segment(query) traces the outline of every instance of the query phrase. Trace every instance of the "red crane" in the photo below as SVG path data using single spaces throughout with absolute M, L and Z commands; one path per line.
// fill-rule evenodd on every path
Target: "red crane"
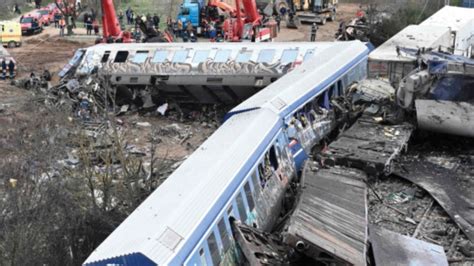
M 119 42 L 128 43 L 132 42 L 131 34 L 127 31 L 121 31 L 120 24 L 117 18 L 114 5 L 112 0 L 101 0 L 102 15 L 103 31 L 103 42 Z
M 270 29 L 263 26 L 260 14 L 259 14 L 255 0 L 235 0 L 235 9 L 223 7 L 216 1 L 210 1 L 209 5 L 218 7 L 229 13 L 229 18 L 224 21 L 224 29 L 227 40 L 236 42 L 246 40 L 261 41 L 270 39 Z

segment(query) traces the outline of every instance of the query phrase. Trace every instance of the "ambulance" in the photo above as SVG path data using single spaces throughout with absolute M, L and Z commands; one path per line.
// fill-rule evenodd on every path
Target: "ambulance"
M 1 42 L 3 46 L 5 46 L 9 48 L 17 47 L 21 46 L 21 40 L 22 32 L 20 23 L 12 21 L 0 21 L 0 42 Z

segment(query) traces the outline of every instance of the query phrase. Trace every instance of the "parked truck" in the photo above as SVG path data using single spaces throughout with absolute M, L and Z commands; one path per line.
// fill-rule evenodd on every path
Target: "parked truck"
M 182 21 L 184 26 L 189 20 L 193 26 L 193 27 L 198 28 L 200 25 L 200 21 L 201 19 L 200 14 L 203 3 L 196 0 L 183 0 L 185 1 L 181 4 L 177 19 Z
M 297 1 L 294 4 L 297 10 L 303 10 L 303 12 L 299 13 L 297 17 L 298 17 L 299 21 L 303 23 L 318 23 L 324 25 L 328 20 L 333 22 L 336 18 L 336 12 L 338 0 L 301 0 L 298 5 Z

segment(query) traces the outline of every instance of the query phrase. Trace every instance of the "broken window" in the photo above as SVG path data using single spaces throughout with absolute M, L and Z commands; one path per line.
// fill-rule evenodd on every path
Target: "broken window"
M 168 51 L 157 51 L 151 61 L 151 62 L 156 63 L 161 63 L 165 62 L 168 56 Z
M 252 181 L 255 195 L 256 199 L 258 196 L 260 191 L 260 187 L 259 180 L 257 174 L 257 173 L 258 172 L 254 171 L 251 176 Z
M 253 211 L 255 207 L 255 203 L 252 194 L 249 182 L 246 182 L 245 186 L 244 184 L 244 191 L 246 195 L 247 200 L 250 212 L 251 211 Z
M 200 63 L 206 61 L 209 55 L 209 51 L 207 50 L 199 50 L 195 52 L 193 59 L 193 63 Z
M 235 217 L 235 215 L 233 211 L 233 208 L 232 203 L 227 211 L 227 214 L 229 218 L 232 217 L 236 218 Z
M 303 61 L 305 61 L 309 59 L 314 55 L 315 51 L 315 49 L 311 49 L 307 50 L 307 51 L 304 56 Z
M 212 232 L 208 238 L 207 240 L 209 248 L 211 254 L 211 258 L 213 263 L 213 265 L 219 265 L 220 260 L 220 256 L 216 238 L 214 232 Z
M 105 51 L 105 52 L 101 60 L 102 64 L 103 63 L 107 62 L 110 56 L 110 51 Z
M 148 57 L 148 51 L 137 51 L 132 60 L 133 64 L 134 63 L 140 64 L 145 62 Z
M 207 264 L 207 262 L 205 252 L 203 248 L 202 247 L 199 251 L 200 260 L 202 265 L 206 266 Z
M 332 99 L 337 96 L 335 88 L 335 87 L 334 83 L 333 85 L 331 85 L 328 91 L 328 98 L 331 99 Z
M 241 52 L 237 55 L 236 62 L 238 62 L 239 63 L 251 61 L 250 60 L 252 53 L 252 51 L 242 50 L 244 51 L 239 51 Z
M 178 50 L 180 51 L 176 51 L 173 57 L 172 63 L 184 63 L 187 57 L 188 53 L 188 51 L 186 50 Z
M 237 205 L 240 217 L 241 222 L 244 224 L 247 218 L 247 213 L 245 207 L 245 205 L 243 199 L 242 194 L 240 191 L 238 194 L 237 201 Z
M 226 227 L 225 222 L 223 218 L 222 217 L 218 223 L 218 228 L 222 243 L 224 252 L 228 250 L 230 246 L 230 241 L 228 232 Z
M 337 83 L 338 95 L 340 96 L 344 95 L 344 89 L 342 84 L 342 80 L 338 80 Z
M 219 63 L 225 63 L 229 59 L 231 52 L 231 50 L 218 50 L 216 53 L 214 60 L 214 62 Z
M 282 54 L 282 55 L 280 60 L 282 65 L 283 64 L 293 63 L 296 59 L 298 55 L 298 49 L 285 49 Z
M 271 63 L 273 60 L 275 52 L 275 50 L 271 49 L 264 49 L 260 51 L 257 61 L 259 63 Z
M 121 63 L 126 62 L 127 58 L 128 58 L 129 52 L 127 51 L 118 51 L 115 57 L 114 62 L 115 63 Z
M 269 151 L 269 161 L 271 165 L 274 170 L 277 170 L 279 166 L 279 161 L 278 163 L 277 155 L 276 155 L 274 146 L 272 146 Z

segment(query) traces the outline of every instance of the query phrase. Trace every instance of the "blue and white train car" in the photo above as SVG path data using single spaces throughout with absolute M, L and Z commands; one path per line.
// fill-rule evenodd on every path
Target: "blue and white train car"
M 289 135 L 292 150 L 298 170 L 306 158 L 311 148 L 332 130 L 334 125 L 334 115 L 331 98 L 342 95 L 347 87 L 353 83 L 367 77 L 367 61 L 369 51 L 368 47 L 359 42 L 351 42 L 349 43 L 338 43 L 324 49 L 320 49 L 310 61 L 302 67 L 289 73 L 277 82 L 270 85 L 244 102 L 232 109 L 225 117 L 229 117 L 250 110 L 261 108 L 269 109 L 276 113 L 283 119 Z
M 292 141 L 307 144 L 299 139 L 303 136 L 301 132 L 292 133 L 290 125 L 295 116 L 301 121 L 300 113 L 312 114 L 316 120 L 321 121 L 320 116 L 329 114 L 331 107 L 329 101 L 331 96 L 339 94 L 353 81 L 364 78 L 368 49 L 363 43 L 356 41 L 331 44 L 317 51 L 314 57 L 306 62 L 301 67 L 282 78 L 232 111 L 223 125 L 205 142 L 113 232 L 85 261 L 85 265 L 230 265 L 241 263 L 238 247 L 232 237 L 230 221 L 231 217 L 264 230 L 269 230 L 274 226 L 281 210 L 284 194 L 290 182 L 297 174 L 298 163 L 292 153 Z M 327 108 L 325 112 L 308 110 L 315 106 Z M 316 138 L 318 131 L 312 129 L 313 133 L 303 137 Z M 313 124 L 306 123 L 308 127 L 315 128 Z

